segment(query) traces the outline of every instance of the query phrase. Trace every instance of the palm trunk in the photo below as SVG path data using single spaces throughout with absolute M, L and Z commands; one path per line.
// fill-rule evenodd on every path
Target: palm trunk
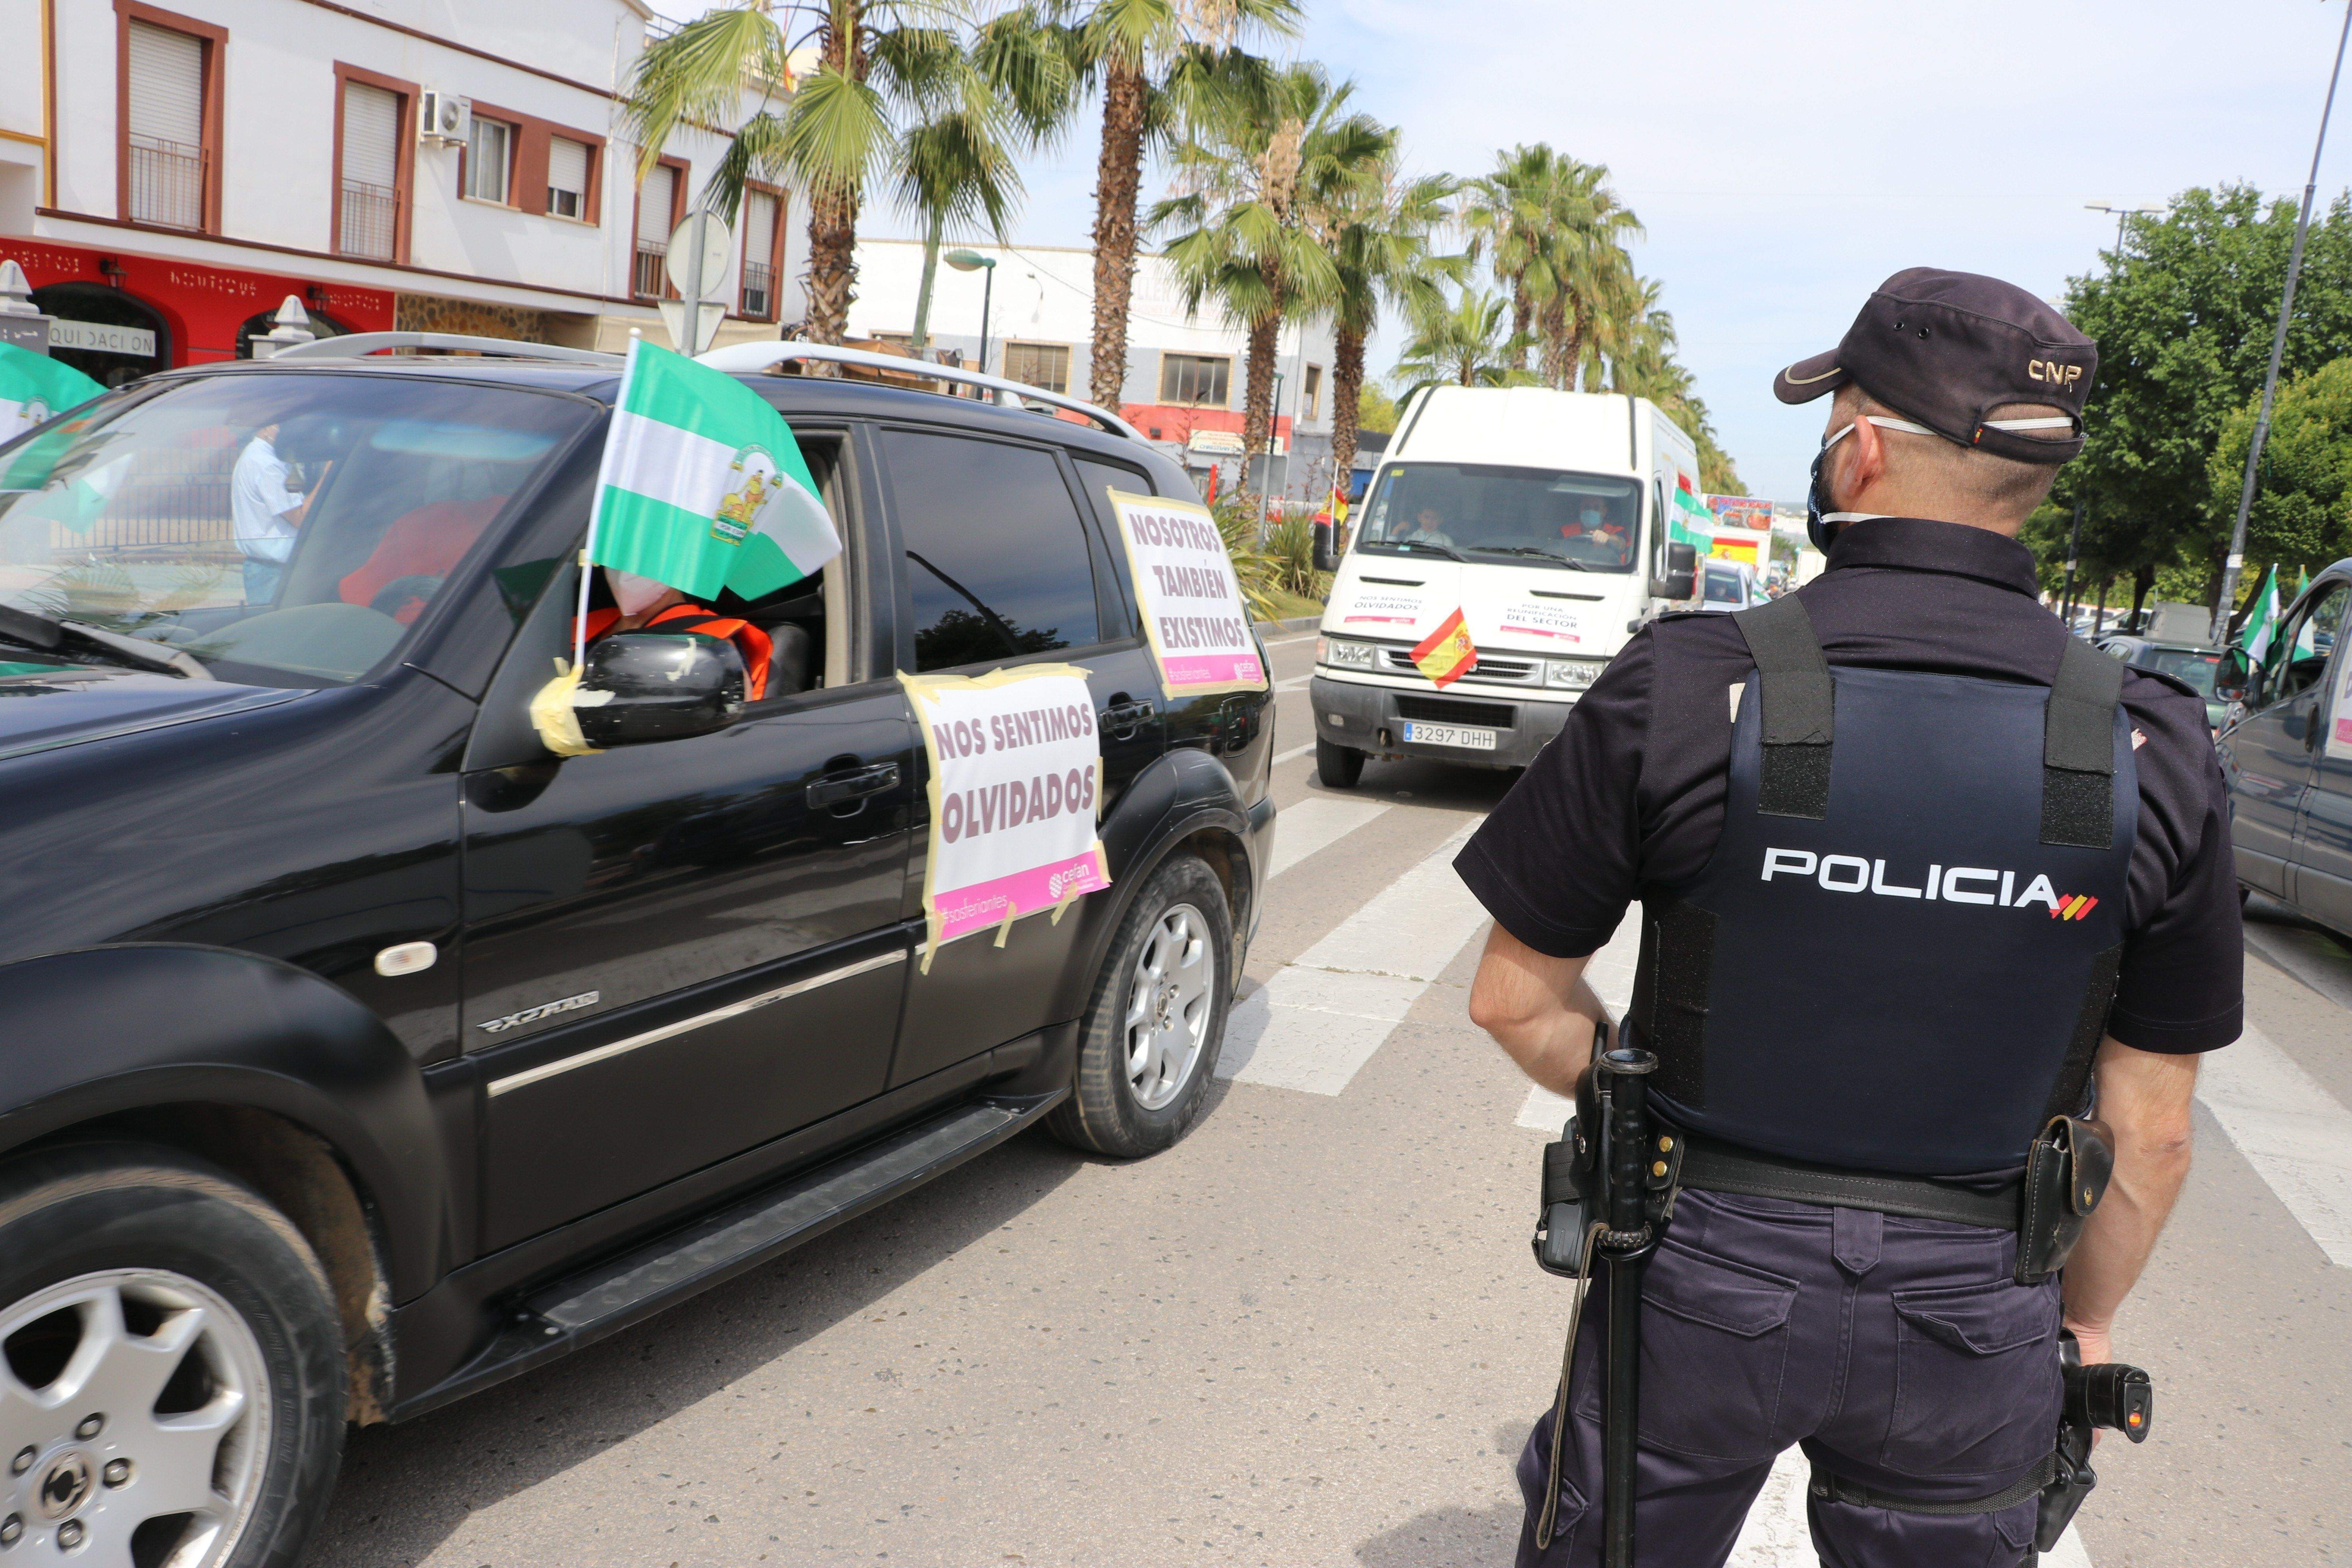
M 928 347 L 928 327 L 937 269 L 943 236 L 944 216 L 936 213 L 930 216 L 926 231 L 924 256 L 910 342 L 910 346 L 919 353 Z
M 1335 337 L 1333 380 L 1333 421 L 1331 442 L 1334 483 L 1344 491 L 1349 481 L 1357 444 L 1360 386 L 1363 379 L 1366 331 L 1340 324 Z
M 843 342 L 856 279 L 855 251 L 857 197 L 852 189 L 813 193 L 810 202 L 810 260 L 805 280 L 808 306 L 805 338 L 811 342 L 837 345 Z
M 1516 345 L 1509 356 L 1510 368 L 1525 370 L 1528 351 L 1526 342 L 1534 316 L 1534 303 L 1525 286 L 1523 275 L 1512 278 L 1512 331 Z
M 1127 339 L 1137 245 L 1137 212 L 1145 112 L 1145 83 L 1140 68 L 1115 64 L 1107 74 L 1095 226 L 1094 317 L 1088 395 L 1096 405 L 1116 412 L 1122 403 L 1127 369 Z
M 1255 461 L 1259 453 L 1270 450 L 1273 417 L 1273 384 L 1277 353 L 1280 314 L 1271 312 L 1250 324 L 1248 332 L 1244 416 L 1244 450 L 1242 487 L 1255 497 L 1260 476 Z
M 1590 333 L 1591 322 L 1589 303 L 1580 297 L 1576 300 L 1565 361 L 1566 374 L 1565 390 L 1577 390 L 1582 368 L 1581 363 L 1584 344 Z
M 1564 294 L 1557 292 L 1543 303 L 1540 315 L 1540 350 L 1538 375 L 1545 385 L 1564 390 L 1563 365 L 1570 337 L 1567 322 L 1567 304 Z

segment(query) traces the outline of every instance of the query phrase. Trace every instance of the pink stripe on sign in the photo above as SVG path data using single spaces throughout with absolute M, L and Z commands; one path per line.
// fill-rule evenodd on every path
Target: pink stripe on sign
M 1262 662 L 1255 655 L 1181 656 L 1169 658 L 1165 662 L 1165 672 L 1169 684 L 1178 688 L 1242 681 L 1261 682 L 1265 679 Z
M 933 900 L 940 921 L 940 940 L 943 942 L 1003 922 L 1009 904 L 1016 915 L 1050 909 L 1072 889 L 1082 895 L 1110 886 L 1091 850 L 1065 861 L 1027 869 L 962 889 L 938 893 Z

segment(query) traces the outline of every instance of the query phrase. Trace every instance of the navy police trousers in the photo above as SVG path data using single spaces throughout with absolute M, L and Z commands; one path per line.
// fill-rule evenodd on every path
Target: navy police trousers
M 1953 1501 L 1990 1495 L 2023 1479 L 2053 1447 L 2061 1401 L 2059 1283 L 2014 1284 L 2015 1236 L 1973 1226 L 1776 1200 L 1685 1190 L 1645 1276 L 1635 1542 L 1640 1564 L 1719 1568 L 1776 1457 L 1795 1443 L 1820 1467 L 1872 1488 L 1919 1500 Z M 1943 1517 L 1864 1508 L 1808 1496 L 1813 1545 L 1827 1568 L 2013 1568 L 2031 1560 L 2037 1504 L 2032 1498 L 1997 1512 Z M 1573 1361 L 1570 1427 L 1555 1539 L 1541 1553 L 1534 1544 L 1552 1439 L 1547 1410 L 1517 1464 L 1527 1511 L 1517 1560 L 1522 1568 L 1589 1568 L 1600 1561 L 1601 1347 L 1607 1297 L 1595 1282 Z

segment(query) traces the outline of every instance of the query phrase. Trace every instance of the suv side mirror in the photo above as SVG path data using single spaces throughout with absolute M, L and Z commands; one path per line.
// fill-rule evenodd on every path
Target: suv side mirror
M 1335 572 L 1339 569 L 1339 553 L 1336 538 L 1336 523 L 1329 521 L 1318 521 L 1313 523 L 1313 566 L 1318 572 Z
M 2251 700 L 2256 681 L 2256 673 L 2245 650 L 2239 647 L 2232 647 L 2224 651 L 2216 672 L 2215 684 L 2216 694 L 2231 701 L 2247 701 Z
M 1665 571 L 1663 576 L 1652 578 L 1649 590 L 1653 596 L 1672 600 L 1687 600 L 1695 595 L 1697 556 L 1695 545 L 1685 542 L 1674 542 L 1665 546 Z
M 748 679 L 740 653 L 731 642 L 711 637 L 641 631 L 609 635 L 588 645 L 583 679 L 573 701 L 583 739 L 597 748 L 693 737 L 724 729 L 736 721 L 744 707 Z

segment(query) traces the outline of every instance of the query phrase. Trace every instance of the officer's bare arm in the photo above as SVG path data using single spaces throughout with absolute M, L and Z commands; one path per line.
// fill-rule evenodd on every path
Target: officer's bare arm
M 2139 1275 L 2173 1206 L 2190 1163 L 2190 1107 L 2199 1058 L 2142 1052 L 2111 1037 L 2105 1039 L 2096 1058 L 2097 1115 L 2108 1124 L 2115 1141 L 2116 1163 L 2111 1183 L 2063 1270 L 2064 1321 L 2077 1336 L 2086 1363 L 2110 1360 L 2109 1335 L 2116 1311 Z
M 1537 952 L 1497 925 L 1491 930 L 1472 989 L 1468 1011 L 1474 1023 L 1489 1033 L 1531 1079 L 1562 1095 L 1572 1094 L 1577 1078 L 1589 1061 L 1596 1023 L 1606 1021 L 1605 1007 L 1581 976 L 1590 958 L 1553 958 Z

